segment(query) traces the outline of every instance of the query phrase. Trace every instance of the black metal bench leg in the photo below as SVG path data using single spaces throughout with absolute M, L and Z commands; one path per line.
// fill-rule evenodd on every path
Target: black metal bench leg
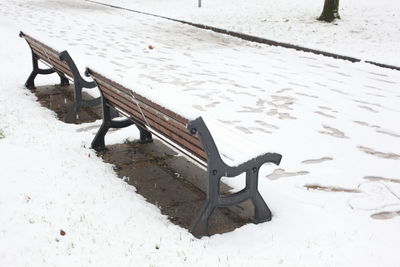
M 35 86 L 34 81 L 38 73 L 34 71 L 33 70 L 25 83 L 25 87 L 29 88 L 30 89 L 35 89 Z
M 55 70 L 53 69 L 40 69 L 38 65 L 38 60 L 32 51 L 32 63 L 33 69 L 26 82 L 25 83 L 25 87 L 29 88 L 30 89 L 35 89 L 35 85 L 34 81 L 36 77 L 38 74 L 42 74 L 46 75 L 47 74 L 51 74 L 55 72 Z
M 268 221 L 270 221 L 272 216 L 271 210 L 268 207 L 258 190 L 258 171 L 260 167 L 260 166 L 256 167 L 252 167 L 254 168 L 251 170 L 246 171 L 246 187 L 249 188 L 250 192 L 251 199 L 253 203 L 254 207 L 254 222 L 256 223 L 260 223 Z
M 39 68 L 38 65 L 38 60 L 34 55 L 32 52 L 32 61 L 33 69 L 25 84 L 26 87 L 30 89 L 34 89 L 35 87 L 34 81 L 38 73 Z
M 129 119 L 121 120 L 112 120 L 118 115 L 118 111 L 117 111 L 106 104 L 104 98 L 102 99 L 103 122 L 91 144 L 91 148 L 95 149 L 97 151 L 103 150 L 106 148 L 105 143 L 105 136 L 110 128 L 114 128 L 116 129 L 128 127 L 136 123 Z M 151 135 L 148 131 L 149 137 L 146 133 L 145 136 L 146 138 L 152 140 Z M 143 129 L 142 132 L 148 132 Z
M 194 236 L 199 237 L 205 236 L 208 235 L 208 226 L 209 218 L 213 212 L 215 208 L 215 206 L 209 200 L 205 202 L 202 208 L 195 219 L 193 221 L 189 229 L 189 230 Z
M 146 130 L 141 127 L 136 125 L 140 133 L 140 138 L 139 142 L 140 144 L 144 144 L 153 142 L 152 135 L 149 131 Z
M 99 151 L 103 150 L 106 148 L 105 145 L 105 136 L 110 128 L 108 125 L 103 122 L 103 123 L 97 133 L 91 144 L 91 146 L 94 150 Z
M 255 211 L 254 220 L 255 223 L 260 223 L 268 221 L 270 221 L 272 217 L 272 214 L 270 210 L 267 205 L 258 191 L 257 191 L 254 196 L 253 195 L 252 202 L 253 202 Z
M 208 231 L 208 227 L 209 219 L 216 207 L 218 207 L 218 203 L 220 186 L 220 178 L 221 178 L 215 170 L 211 170 L 209 174 L 208 183 L 207 198 L 202 208 L 195 219 L 193 221 L 190 227 L 189 231 L 193 234 L 198 237 L 204 236 L 209 234 Z
M 101 126 L 96 134 L 96 135 L 91 144 L 91 148 L 92 148 L 97 151 L 104 150 L 105 148 L 105 136 L 110 128 L 112 119 L 110 110 L 111 108 L 105 104 L 103 102 L 103 121 Z
M 258 167 L 254 167 L 250 170 L 246 171 L 246 186 L 250 191 L 251 200 L 252 200 L 254 207 L 254 221 L 255 223 L 259 223 L 271 220 L 272 214 L 270 210 L 260 194 L 258 190 L 258 185 L 259 167 L 261 166 L 256 166 Z
M 61 86 L 65 86 L 69 85 L 69 80 L 64 76 L 59 73 L 58 74 L 60 78 L 60 84 Z

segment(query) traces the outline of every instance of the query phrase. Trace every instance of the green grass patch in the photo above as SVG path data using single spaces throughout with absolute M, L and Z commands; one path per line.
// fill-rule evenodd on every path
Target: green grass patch
M 130 145 L 134 147 L 138 147 L 139 145 L 138 141 L 136 140 L 131 140 L 127 138 L 127 139 L 124 140 L 124 144 L 126 144 Z
M 5 137 L 5 135 L 2 129 L 0 129 L 0 139 L 6 138 Z
M 163 154 L 165 155 L 156 155 L 150 152 L 146 152 L 145 155 L 148 161 L 156 164 L 160 166 L 167 166 L 166 160 L 167 160 L 173 157 L 174 156 L 166 153 Z

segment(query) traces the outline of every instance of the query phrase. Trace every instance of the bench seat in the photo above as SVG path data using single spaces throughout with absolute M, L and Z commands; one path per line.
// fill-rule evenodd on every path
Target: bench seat
M 189 231 L 196 236 L 208 235 L 208 220 L 215 208 L 236 205 L 251 198 L 254 205 L 255 215 L 253 220 L 257 223 L 271 220 L 271 213 L 258 190 L 258 175 L 260 167 L 266 162 L 270 162 L 279 165 L 282 155 L 275 153 L 264 153 L 246 160 L 235 161 L 228 153 L 225 158 L 235 164 L 229 165 L 223 160 L 210 132 L 202 117 L 188 118 L 160 105 L 130 89 L 108 78 L 92 69 L 87 68 L 85 74 L 93 78 L 99 89 L 102 97 L 103 121 L 101 126 L 92 142 L 91 147 L 98 151 L 106 148 L 105 143 L 105 135 L 110 128 L 122 128 L 135 124 L 140 132 L 140 143 L 152 142 L 152 135 L 156 136 L 205 168 L 208 175 L 208 183 L 207 196 L 203 207 L 191 224 Z M 242 190 L 227 196 L 220 196 L 220 178 L 225 177 L 235 177 L 243 173 L 246 173 L 246 187 Z M 125 116 L 126 120 L 113 120 L 111 110 L 115 109 Z

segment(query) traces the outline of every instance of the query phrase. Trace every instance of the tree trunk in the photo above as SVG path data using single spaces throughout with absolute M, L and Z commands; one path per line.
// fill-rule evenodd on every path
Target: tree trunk
M 340 19 L 339 12 L 338 14 L 339 4 L 339 0 L 325 0 L 323 9 L 322 13 L 318 19 L 319 20 L 325 21 L 327 22 L 331 22 L 335 19 Z

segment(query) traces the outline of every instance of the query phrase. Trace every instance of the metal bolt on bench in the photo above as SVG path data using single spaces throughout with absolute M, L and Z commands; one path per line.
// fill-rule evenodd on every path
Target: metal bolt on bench
M 253 202 L 255 211 L 254 222 L 259 223 L 271 220 L 271 212 L 258 190 L 258 176 L 260 167 L 265 163 L 270 162 L 279 166 L 282 156 L 276 153 L 266 153 L 234 167 L 228 166 L 222 159 L 211 134 L 209 130 L 201 117 L 190 120 L 156 103 L 88 68 L 84 74 L 93 78 L 101 92 L 103 112 L 103 122 L 91 144 L 92 148 L 98 151 L 105 148 L 105 136 L 110 128 L 122 128 L 134 124 L 140 129 L 140 141 L 144 143 L 151 142 L 153 134 L 207 169 L 208 177 L 207 195 L 204 205 L 192 223 L 189 230 L 192 234 L 198 237 L 208 234 L 208 221 L 214 210 L 218 207 L 226 207 L 238 204 L 249 199 Z M 227 196 L 220 196 L 220 178 L 225 177 L 235 177 L 246 172 L 246 187 L 240 191 Z M 120 121 L 112 120 L 111 108 L 116 109 L 128 119 Z
M 67 122 L 72 122 L 82 106 L 95 106 L 101 104 L 101 97 L 90 100 L 84 100 L 82 97 L 82 88 L 93 88 L 97 86 L 94 81 L 89 82 L 84 79 L 80 74 L 76 66 L 76 65 L 67 51 L 60 52 L 50 47 L 21 31 L 19 35 L 20 37 L 25 39 L 31 49 L 32 55 L 32 61 L 33 69 L 26 82 L 25 86 L 30 89 L 35 89 L 35 79 L 38 74 L 45 75 L 56 73 L 58 74 L 61 80 L 60 86 L 68 85 L 71 80 L 74 84 L 74 105 L 68 112 L 64 120 Z M 48 69 L 41 69 L 38 64 L 39 60 L 49 67 Z

